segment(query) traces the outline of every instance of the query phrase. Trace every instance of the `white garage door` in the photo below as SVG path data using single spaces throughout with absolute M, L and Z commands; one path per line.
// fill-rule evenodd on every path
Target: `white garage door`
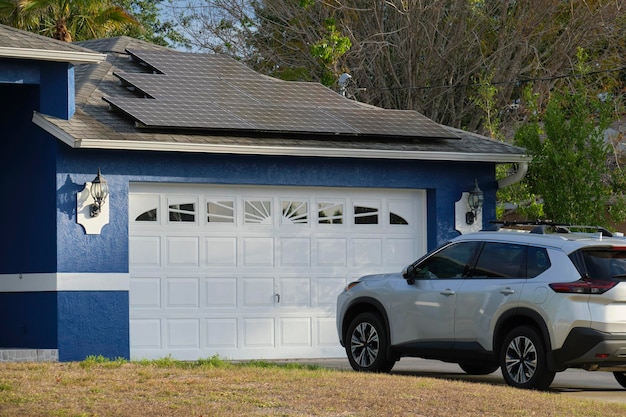
M 336 296 L 348 282 L 364 274 L 399 270 L 425 252 L 425 192 L 421 190 L 359 189 L 288 187 L 199 186 L 173 184 L 130 184 L 130 349 L 132 359 L 153 359 L 169 355 L 178 359 L 197 359 L 217 355 L 230 359 L 257 359 L 338 357 L 344 355 L 336 334 L 335 320 Z

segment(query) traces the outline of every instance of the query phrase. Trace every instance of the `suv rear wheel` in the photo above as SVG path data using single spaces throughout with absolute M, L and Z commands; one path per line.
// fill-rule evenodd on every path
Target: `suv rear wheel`
M 613 372 L 613 374 L 616 380 L 622 387 L 626 388 L 626 372 Z
M 346 350 L 349 361 L 353 369 L 357 371 L 374 372 L 389 372 L 393 367 L 396 361 L 387 359 L 388 348 L 388 343 L 384 327 L 382 321 L 378 315 L 370 312 L 366 312 L 360 314 L 352 320 L 348 329 L 346 341 Z
M 542 340 L 535 329 L 529 326 L 520 326 L 512 330 L 505 338 L 502 346 L 500 350 L 500 363 L 503 376 L 508 385 L 518 388 L 533 389 L 543 390 L 548 388 L 552 382 L 555 376 L 555 372 L 549 371 L 546 365 L 546 351 Z

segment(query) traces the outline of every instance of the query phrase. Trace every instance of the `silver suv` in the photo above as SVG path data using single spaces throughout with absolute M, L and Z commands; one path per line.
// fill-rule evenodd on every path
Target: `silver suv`
M 601 230 L 594 232 L 574 232 L 572 227 L 542 224 L 531 231 L 504 231 L 480 232 L 459 236 L 408 266 L 400 273 L 369 275 L 349 284 L 337 298 L 337 324 L 339 337 L 353 369 L 359 371 L 388 372 L 401 357 L 420 357 L 456 363 L 468 374 L 490 374 L 500 367 L 505 381 L 515 388 L 548 389 L 557 372 L 570 368 L 581 368 L 591 371 L 611 371 L 622 386 L 626 387 L 626 240 Z

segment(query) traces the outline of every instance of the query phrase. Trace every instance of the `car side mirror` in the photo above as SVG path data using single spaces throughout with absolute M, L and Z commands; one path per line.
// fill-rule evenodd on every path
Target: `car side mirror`
M 409 285 L 413 285 L 414 284 L 417 272 L 417 269 L 414 264 L 413 264 L 406 266 L 402 271 L 402 277 L 406 280 Z

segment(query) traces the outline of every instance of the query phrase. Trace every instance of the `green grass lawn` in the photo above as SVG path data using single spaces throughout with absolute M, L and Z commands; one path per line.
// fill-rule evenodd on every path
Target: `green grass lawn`
M 154 361 L 108 361 L 101 358 L 89 358 L 83 362 L 65 363 L 0 363 L 0 416 L 186 416 L 342 416 L 582 416 L 626 416 L 626 405 L 578 400 L 554 393 L 519 390 L 504 386 L 389 374 L 370 374 L 325 369 L 320 367 L 294 364 L 282 365 L 265 362 L 234 363 L 215 358 L 191 362 L 180 362 L 167 358 Z

